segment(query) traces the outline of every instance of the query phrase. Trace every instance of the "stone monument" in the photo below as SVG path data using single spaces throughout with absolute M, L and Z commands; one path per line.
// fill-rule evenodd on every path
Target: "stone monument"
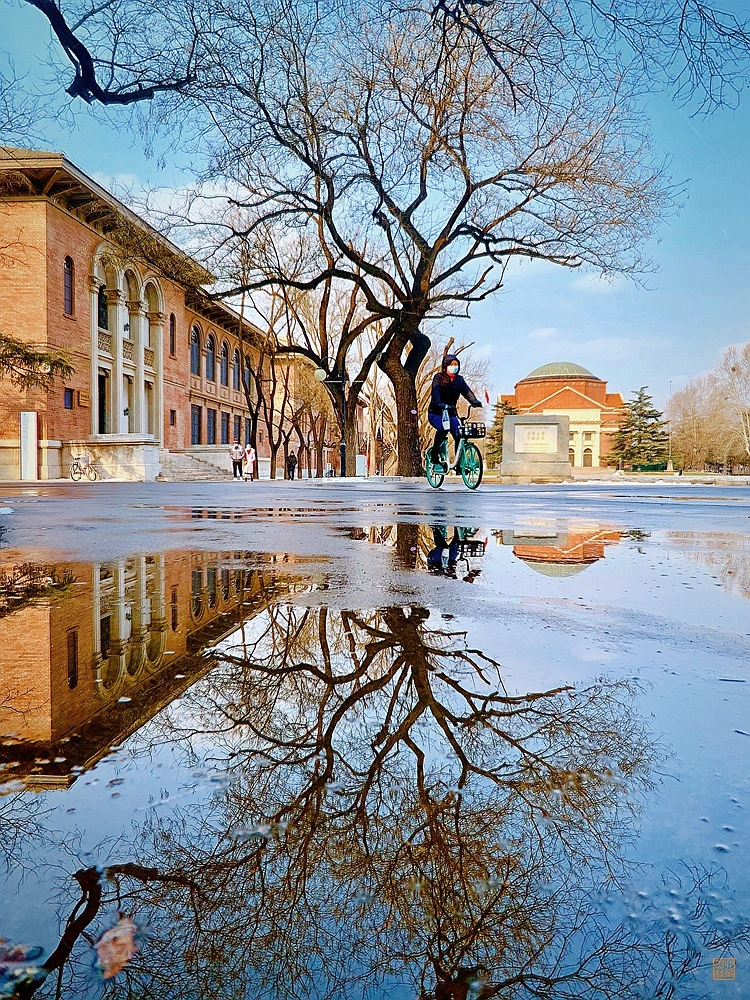
M 501 477 L 513 477 L 521 479 L 541 479 L 561 481 L 571 477 L 571 465 L 569 459 L 569 416 L 534 414 L 516 414 L 504 417 L 503 430 L 503 455 L 500 470 Z

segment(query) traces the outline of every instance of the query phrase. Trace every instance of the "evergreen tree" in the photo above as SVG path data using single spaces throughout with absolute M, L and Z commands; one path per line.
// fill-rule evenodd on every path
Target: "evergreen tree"
M 646 391 L 647 387 L 643 386 L 636 392 L 631 400 L 626 403 L 626 413 L 624 422 L 616 434 L 612 451 L 612 457 L 623 464 L 655 464 L 666 460 L 668 452 L 668 442 L 667 421 L 663 420 L 663 414 L 653 406 L 652 398 Z
M 519 411 L 508 403 L 503 401 L 498 401 L 495 405 L 493 423 L 487 432 L 486 439 L 485 455 L 488 467 L 499 467 L 502 457 L 503 422 L 505 416 L 515 414 Z
M 6 379 L 21 389 L 41 388 L 46 391 L 51 390 L 55 377 L 68 378 L 74 370 L 65 352 L 55 349 L 48 350 L 32 347 L 12 336 L 0 333 L 0 380 Z

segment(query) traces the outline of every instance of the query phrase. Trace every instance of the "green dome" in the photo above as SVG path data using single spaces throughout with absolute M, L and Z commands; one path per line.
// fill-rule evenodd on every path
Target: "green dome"
M 596 378 L 590 371 L 578 365 L 568 362 L 553 362 L 537 368 L 527 375 L 523 380 L 534 378 L 542 378 L 574 376 L 583 376 L 591 378 Z
M 541 562 L 533 561 L 527 558 L 519 557 L 528 567 L 545 576 L 562 578 L 576 575 L 584 570 L 596 560 L 572 563 L 552 562 Z

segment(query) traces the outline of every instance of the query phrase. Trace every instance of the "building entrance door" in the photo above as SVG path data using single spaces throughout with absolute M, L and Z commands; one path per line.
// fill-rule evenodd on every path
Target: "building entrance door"
M 201 407 L 194 404 L 191 407 L 191 445 L 199 445 L 201 442 Z

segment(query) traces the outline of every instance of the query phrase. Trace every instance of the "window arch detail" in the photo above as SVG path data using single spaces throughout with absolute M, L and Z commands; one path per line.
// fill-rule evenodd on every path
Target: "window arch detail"
M 207 340 L 206 349 L 206 365 L 205 376 L 207 380 L 215 382 L 216 370 L 216 349 L 214 335 L 210 334 Z
M 64 260 L 63 277 L 64 313 L 69 316 L 74 315 L 75 307 L 75 266 L 71 256 L 66 256 Z
M 229 380 L 229 348 L 227 342 L 222 343 L 220 358 L 220 384 L 223 386 L 228 386 Z
M 105 331 L 109 329 L 108 305 L 105 284 L 100 284 L 98 291 L 98 300 L 97 304 L 98 310 L 98 327 Z
M 238 349 L 235 349 L 233 357 L 232 370 L 232 389 L 239 392 L 241 385 L 241 364 L 240 353 Z
M 200 337 L 200 332 L 198 328 L 194 326 L 191 331 L 190 346 L 190 371 L 192 375 L 200 376 L 201 372 L 201 365 L 200 352 L 201 348 Z

